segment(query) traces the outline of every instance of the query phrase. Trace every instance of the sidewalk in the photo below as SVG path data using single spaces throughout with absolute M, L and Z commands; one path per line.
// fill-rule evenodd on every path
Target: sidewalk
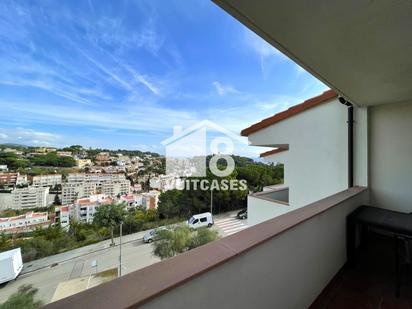
M 78 248 L 65 252 L 25 263 L 24 264 L 21 274 L 25 274 L 45 268 L 50 266 L 56 263 L 61 263 L 75 258 L 95 252 L 108 249 L 110 246 L 111 240 L 109 239 L 101 242 L 86 246 Z M 128 243 L 134 241 L 141 240 L 147 231 L 141 231 L 136 233 L 122 236 L 122 244 Z M 114 238 L 115 246 L 119 246 L 119 237 Z

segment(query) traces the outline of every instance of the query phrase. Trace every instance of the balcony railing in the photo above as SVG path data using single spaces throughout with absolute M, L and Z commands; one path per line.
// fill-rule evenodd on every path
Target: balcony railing
M 129 274 L 99 286 L 50 304 L 45 308 L 134 308 L 138 307 L 147 308 L 306 308 L 311 305 L 335 274 L 339 271 L 346 261 L 345 242 L 345 217 L 358 206 L 367 203 L 369 199 L 368 190 L 363 187 L 354 187 L 334 195 L 246 229 L 240 232 Z

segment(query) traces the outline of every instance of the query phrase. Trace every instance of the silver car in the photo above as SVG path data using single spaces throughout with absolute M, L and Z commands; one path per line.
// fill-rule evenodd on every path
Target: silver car
M 154 238 L 156 235 L 156 230 L 152 229 L 152 230 L 147 231 L 144 236 L 143 238 L 143 242 L 146 243 L 151 243 L 154 239 Z

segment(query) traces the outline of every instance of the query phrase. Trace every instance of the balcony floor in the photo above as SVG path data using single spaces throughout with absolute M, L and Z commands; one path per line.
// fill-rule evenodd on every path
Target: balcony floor
M 412 269 L 411 265 L 404 265 L 401 269 L 402 274 L 400 295 L 399 299 L 395 297 L 395 257 L 394 240 L 388 237 L 372 233 L 370 235 L 367 249 L 361 251 L 358 260 L 357 266 L 353 268 L 345 267 L 337 274 L 312 305 L 311 309 L 320 309 L 331 308 L 335 309 L 360 308 L 412 308 Z

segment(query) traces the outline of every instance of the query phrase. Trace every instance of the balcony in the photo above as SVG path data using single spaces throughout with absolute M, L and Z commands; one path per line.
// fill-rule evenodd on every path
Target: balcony
M 346 263 L 345 224 L 347 215 L 360 205 L 369 203 L 369 190 L 363 187 L 353 187 L 301 208 L 292 211 L 244 230 L 238 233 L 129 274 L 104 284 L 46 306 L 46 308 L 73 308 L 73 306 L 88 308 L 134 308 L 140 306 L 144 308 L 252 308 L 308 308 L 311 304 L 321 306 L 318 296 L 326 295 L 324 299 L 329 299 L 323 290 Z
M 248 197 L 248 225 L 254 225 L 267 220 L 283 214 L 294 209 L 289 206 L 289 188 L 282 185 L 268 188 L 264 191 L 251 194 Z

